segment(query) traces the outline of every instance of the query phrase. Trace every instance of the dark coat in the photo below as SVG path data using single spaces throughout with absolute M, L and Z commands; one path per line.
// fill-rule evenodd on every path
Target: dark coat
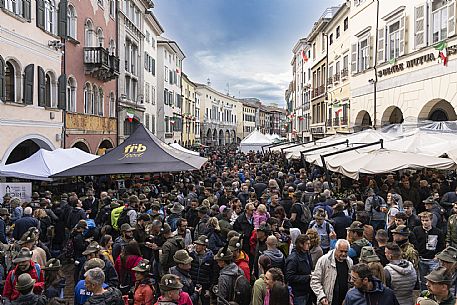
M 86 220 L 87 218 L 85 211 L 83 209 L 74 207 L 76 208 L 74 208 L 71 209 L 67 218 L 67 228 L 72 229 L 78 224 L 79 220 Z
M 250 253 L 250 248 L 249 241 L 253 230 L 254 230 L 253 220 L 252 218 L 252 223 L 249 222 L 247 218 L 245 213 L 243 212 L 235 221 L 233 225 L 234 230 L 243 234 L 243 245 L 242 249 L 247 253 Z
M 38 219 L 34 218 L 30 215 L 23 215 L 20 219 L 16 220 L 13 232 L 13 238 L 16 240 L 20 240 L 20 239 L 24 233 L 28 231 L 30 227 L 34 227 L 38 228 L 39 224 Z
M 33 293 L 30 293 L 26 295 L 21 295 L 15 300 L 10 303 L 12 305 L 45 305 L 47 304 L 47 300 L 45 296 L 39 296 Z
M 116 288 L 112 287 L 108 287 L 106 292 L 100 295 L 94 295 L 90 297 L 88 301 L 86 301 L 85 305 L 124 305 L 124 301 L 123 301 L 121 292 Z
M 345 300 L 345 305 L 364 305 L 368 304 L 387 305 L 399 305 L 398 301 L 393 291 L 382 284 L 380 280 L 375 278 L 372 280 L 375 288 L 371 291 L 365 292 L 355 288 L 350 289 L 347 293 Z
M 190 255 L 193 259 L 191 266 L 190 275 L 195 284 L 201 284 L 204 290 L 209 289 L 212 284 L 216 284 L 219 273 L 219 269 L 214 259 L 213 254 L 211 250 L 207 249 L 204 257 L 200 263 L 198 255 L 195 251 L 190 253 Z
M 351 217 L 345 215 L 344 212 L 338 212 L 334 214 L 333 214 L 331 219 L 331 223 L 333 226 L 338 239 L 346 239 L 347 232 L 346 228 L 350 226 L 352 224 L 352 220 Z
M 312 260 L 309 252 L 297 252 L 295 248 L 291 254 L 287 257 L 285 267 L 285 278 L 289 285 L 292 289 L 294 296 L 303 296 L 308 295 L 311 291 L 310 286 L 310 282 L 312 267 Z

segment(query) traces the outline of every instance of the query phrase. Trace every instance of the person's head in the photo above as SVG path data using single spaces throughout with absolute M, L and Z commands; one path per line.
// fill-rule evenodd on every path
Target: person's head
M 457 264 L 457 250 L 455 247 L 449 246 L 444 249 L 444 250 L 437 254 L 435 258 L 439 260 L 441 266 L 445 267 L 448 272 L 453 274 L 455 271 Z
M 373 274 L 368 265 L 363 263 L 361 263 L 354 265 L 351 269 L 351 273 L 350 277 L 353 284 L 355 288 L 365 291 L 367 291 L 369 282 L 372 281 Z
M 395 216 L 395 222 L 396 226 L 405 225 L 408 217 L 405 212 L 398 212 Z
M 359 240 L 363 238 L 364 228 L 364 224 L 358 221 L 354 221 L 351 225 L 351 226 L 347 228 L 347 236 L 348 240 L 355 241 Z
M 206 235 L 200 235 L 198 239 L 194 241 L 195 246 L 195 250 L 198 254 L 202 254 L 206 252 L 206 249 L 209 241 Z
M 105 281 L 105 275 L 102 269 L 97 267 L 96 267 L 85 272 L 84 277 L 85 275 L 85 284 L 86 288 L 89 292 L 93 292 L 97 291 L 101 289 L 103 284 Z
M 100 246 L 106 249 L 110 249 L 111 248 L 113 244 L 113 240 L 111 235 L 107 234 L 106 234 L 102 236 L 100 240 Z
M 297 252 L 304 252 L 309 251 L 311 243 L 310 238 L 308 235 L 304 234 L 299 234 L 301 235 L 298 235 L 295 241 L 295 248 Z
M 178 233 L 185 233 L 187 229 L 188 225 L 188 223 L 187 219 L 183 218 L 178 219 L 178 220 L 176 224 L 178 229 Z
M 95 241 L 93 241 L 87 246 L 86 250 L 81 253 L 86 256 L 86 260 L 90 260 L 90 259 L 99 257 L 99 253 L 101 249 L 101 246 Z
M 129 240 L 133 239 L 133 231 L 136 230 L 129 225 L 131 224 L 126 223 L 124 224 L 122 224 L 120 230 L 122 235 L 124 239 Z
M 278 205 L 279 203 L 279 195 L 276 193 L 274 193 L 270 196 L 271 200 L 271 204 L 274 206 Z
M 263 271 L 262 272 L 262 274 L 265 274 L 271 267 L 271 261 L 270 257 L 269 257 L 265 255 L 261 255 L 259 258 L 258 262 L 259 270 Z
M 452 284 L 452 275 L 447 269 L 443 267 L 439 267 L 428 274 L 425 278 L 427 280 L 426 285 L 431 294 L 438 298 L 443 299 L 449 295 L 449 289 Z
M 257 213 L 261 214 L 263 215 L 267 213 L 267 209 L 265 205 L 263 204 L 259 204 L 259 206 L 257 208 Z
M 401 226 L 397 226 L 394 230 L 392 230 L 393 241 L 397 243 L 401 243 L 409 238 L 410 231 L 409 231 L 408 227 L 404 225 L 399 225 Z
M 19 294 L 25 295 L 31 293 L 34 287 L 35 281 L 28 273 L 24 273 L 19 275 L 16 283 L 16 287 L 15 288 L 21 293 Z
M 279 205 L 280 206 L 277 206 L 274 210 L 274 214 L 277 218 L 281 220 L 285 218 L 286 216 L 285 210 L 284 207 Z
M 218 253 L 214 256 L 214 259 L 217 263 L 220 268 L 223 268 L 228 265 L 233 261 L 233 255 L 232 251 L 228 248 L 224 248 L 226 247 L 219 249 Z
M 393 243 L 388 243 L 385 248 L 385 255 L 387 259 L 391 262 L 393 261 L 400 260 L 402 257 L 402 253 L 400 248 L 397 244 Z
M 311 249 L 317 246 L 321 246 L 320 245 L 321 242 L 320 237 L 316 229 L 311 229 L 311 228 L 306 231 L 306 235 L 309 236 L 310 240 L 310 249 Z
M 285 283 L 284 282 L 284 277 L 283 273 L 280 268 L 271 268 L 265 273 L 264 282 L 265 280 L 265 285 L 267 289 L 271 289 L 273 286 L 275 282 Z
M 181 250 L 176 251 L 173 257 L 174 262 L 176 263 L 179 269 L 186 271 L 190 271 L 191 267 L 191 263 L 193 260 L 193 259 L 186 250 L 183 249 Z
M 376 233 L 375 238 L 379 245 L 385 245 L 387 243 L 388 239 L 388 235 L 387 231 L 383 229 L 379 229 Z
M 411 201 L 407 200 L 403 202 L 404 213 L 408 216 L 411 216 L 413 213 L 414 208 L 413 206 L 413 202 Z
M 348 253 L 350 246 L 348 241 L 344 239 L 338 239 L 335 245 L 334 256 L 337 261 L 342 262 L 346 260 L 348 256 Z
M 289 304 L 289 290 L 287 285 L 283 283 L 279 282 L 275 282 L 270 290 L 270 295 L 269 304 L 272 305 L 280 305 Z
M 429 230 L 432 226 L 432 220 L 433 214 L 429 212 L 423 212 L 418 215 L 420 218 L 421 223 L 423 228 Z
M 193 211 L 194 210 L 198 207 L 198 199 L 195 199 L 195 198 L 191 200 L 190 207 Z
M 138 242 L 137 242 L 134 240 L 131 241 L 125 245 L 122 251 L 122 256 L 125 257 L 132 255 L 141 256 L 141 254 Z
M 253 203 L 247 203 L 245 207 L 245 212 L 248 217 L 251 217 L 253 214 L 255 210 L 255 207 Z
M 271 235 L 267 237 L 266 244 L 268 249 L 277 249 L 278 243 L 278 239 L 273 235 Z
M 325 210 L 321 208 L 317 208 L 317 209 L 313 216 L 314 216 L 315 221 L 318 225 L 322 225 L 324 222 L 325 217 L 326 215 Z
M 178 301 L 180 297 L 180 292 L 183 286 L 180 281 L 178 276 L 171 274 L 167 274 L 162 277 L 159 285 L 161 292 L 162 296 L 164 299 L 164 301 Z

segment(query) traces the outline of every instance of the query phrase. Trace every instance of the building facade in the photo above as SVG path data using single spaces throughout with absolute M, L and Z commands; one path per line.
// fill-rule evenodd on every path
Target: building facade
M 183 122 L 183 131 L 182 133 L 183 137 L 182 144 L 185 146 L 193 146 L 196 142 L 198 131 L 196 126 L 200 123 L 197 120 L 199 107 L 197 107 L 197 101 L 196 86 L 188 77 L 185 73 L 182 73 L 182 94 L 183 106 L 182 110 L 183 112 L 182 116 Z
M 116 1 L 94 1 L 84 2 L 69 0 L 67 8 L 67 37 L 65 41 L 64 70 L 67 76 L 66 95 L 65 128 L 65 148 L 75 147 L 92 154 L 104 154 L 106 150 L 117 146 L 116 81 L 119 74 L 119 59 L 117 55 L 116 18 Z
M 63 53 L 61 40 L 66 34 L 66 14 L 67 2 L 63 0 L 59 1 L 42 0 L 32 1 L 8 1 L 0 1 L 0 134 L 0 164 L 8 164 L 25 159 L 41 148 L 52 150 L 63 146 L 63 113 L 61 109 L 65 108 L 67 80 L 61 66 Z
M 157 43 L 157 64 L 158 68 L 157 75 L 157 90 L 158 94 L 157 115 L 158 119 L 157 136 L 163 141 L 167 143 L 182 143 L 182 127 L 183 129 L 182 110 L 181 75 L 182 71 L 182 62 L 185 56 L 177 43 L 164 37 L 159 37 Z
M 239 99 L 243 106 L 243 138 L 245 137 L 255 130 L 260 128 L 260 100 L 251 98 L 249 99 Z
M 207 145 L 220 145 L 220 146 L 228 144 L 237 143 L 242 140 L 243 134 L 243 121 L 242 123 L 243 108 L 242 104 L 239 100 L 215 90 L 208 85 L 201 84 L 197 84 L 197 94 L 200 94 L 200 111 L 201 131 L 201 143 Z M 241 125 L 241 131 L 239 128 Z
M 163 124 L 163 120 L 159 120 L 157 116 L 157 102 L 158 98 L 157 83 L 157 65 L 156 61 L 157 57 L 157 39 L 165 32 L 159 22 L 151 10 L 146 12 L 144 19 L 144 36 L 145 34 L 144 43 L 144 105 L 145 109 L 144 118 L 144 126 L 154 134 L 156 134 L 158 121 Z

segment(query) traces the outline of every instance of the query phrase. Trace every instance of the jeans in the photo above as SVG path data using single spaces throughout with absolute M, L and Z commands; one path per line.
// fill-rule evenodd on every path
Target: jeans
M 432 271 L 438 268 L 439 266 L 439 261 L 434 259 L 426 259 L 420 258 L 419 263 L 419 271 L 420 279 L 419 277 L 420 285 L 420 289 L 423 290 L 427 290 L 426 281 L 425 276 L 426 276 Z
M 295 296 L 293 299 L 293 304 L 296 305 L 307 305 L 308 297 L 308 295 L 303 295 L 305 296 Z

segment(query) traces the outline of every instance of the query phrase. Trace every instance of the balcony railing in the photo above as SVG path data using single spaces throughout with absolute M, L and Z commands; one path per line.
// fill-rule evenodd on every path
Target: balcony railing
M 343 79 L 344 79 L 348 77 L 349 72 L 348 68 L 344 68 L 341 73 L 342 80 Z
M 98 79 L 106 82 L 114 79 L 119 76 L 119 58 L 114 55 L 110 55 L 108 50 L 102 47 L 84 47 L 84 62 L 86 74 L 90 74 Z
M 325 93 L 325 87 L 326 86 L 322 85 L 320 86 L 319 87 L 318 94 L 321 95 Z
M 334 82 L 336 83 L 340 81 L 340 73 L 336 73 L 333 77 L 334 78 Z
M 333 78 L 331 75 L 328 79 L 327 84 L 329 85 L 333 84 Z

